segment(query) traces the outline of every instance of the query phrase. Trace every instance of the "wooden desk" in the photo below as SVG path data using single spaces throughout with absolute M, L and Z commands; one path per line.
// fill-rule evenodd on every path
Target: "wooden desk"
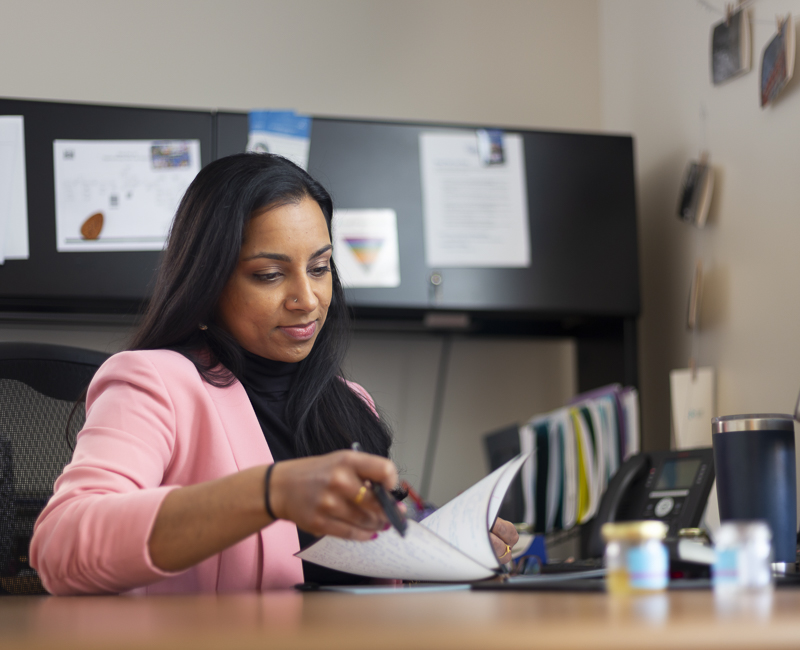
M 4 650 L 55 648 L 61 650 L 128 649 L 141 648 L 179 650 L 280 648 L 412 650 L 550 648 L 580 649 L 673 648 L 687 649 L 792 648 L 800 647 L 800 590 L 775 590 L 773 597 L 722 608 L 710 592 L 672 592 L 663 596 L 626 600 L 613 599 L 605 594 L 462 592 L 360 596 L 322 593 L 305 594 L 286 592 L 261 595 L 148 597 L 144 598 L 120 597 L 8 597 L 0 599 L 0 647 Z

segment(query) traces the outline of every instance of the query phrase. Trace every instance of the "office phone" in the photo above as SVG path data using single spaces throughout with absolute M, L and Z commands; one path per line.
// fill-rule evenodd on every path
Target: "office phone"
M 592 521 L 585 553 L 589 557 L 599 557 L 603 555 L 604 544 L 600 530 L 605 522 L 650 519 L 661 520 L 669 526 L 668 538 L 676 538 L 680 529 L 697 527 L 702 517 L 715 477 L 713 458 L 713 449 L 709 447 L 686 450 L 639 453 L 626 460 L 612 478 L 602 498 L 596 515 Z

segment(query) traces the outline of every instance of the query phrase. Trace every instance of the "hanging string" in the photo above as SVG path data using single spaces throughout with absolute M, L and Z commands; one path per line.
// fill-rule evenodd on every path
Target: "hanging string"
M 698 4 L 708 11 L 723 17 L 727 15 L 727 10 L 725 7 L 731 5 L 734 11 L 741 9 L 746 9 L 757 4 L 758 0 L 746 0 L 734 5 L 731 3 L 724 3 L 723 8 L 720 8 L 711 3 L 710 0 L 696 0 Z M 761 19 L 754 19 L 753 23 L 757 25 L 765 25 L 775 28 L 775 19 L 769 19 L 763 18 Z

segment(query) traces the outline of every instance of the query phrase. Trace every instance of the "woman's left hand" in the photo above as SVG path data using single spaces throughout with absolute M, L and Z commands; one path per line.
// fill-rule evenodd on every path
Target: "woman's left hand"
M 519 535 L 513 524 L 498 517 L 490 533 L 490 539 L 495 553 L 501 563 L 506 564 L 512 560 L 511 548 L 518 542 Z

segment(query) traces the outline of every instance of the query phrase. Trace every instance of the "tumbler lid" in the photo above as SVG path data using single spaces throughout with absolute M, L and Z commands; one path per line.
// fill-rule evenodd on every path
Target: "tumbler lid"
M 786 414 L 763 413 L 759 414 L 726 415 L 712 419 L 712 433 L 719 433 L 749 431 L 794 431 L 794 425 L 793 416 Z

